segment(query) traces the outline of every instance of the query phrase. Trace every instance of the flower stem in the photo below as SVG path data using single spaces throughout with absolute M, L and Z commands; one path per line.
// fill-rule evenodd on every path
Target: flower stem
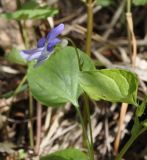
M 86 129 L 84 123 L 81 112 L 80 111 L 78 106 L 75 106 L 75 108 L 80 119 L 80 120 L 82 127 L 84 135 L 86 141 L 87 149 L 88 147 L 88 152 L 90 160 L 94 160 L 92 153 L 91 145 L 88 137 Z
M 91 45 L 92 39 L 93 23 L 93 0 L 88 0 L 86 1 L 87 9 L 87 27 L 86 42 L 86 48 L 85 50 L 87 55 L 91 56 Z M 88 99 L 88 98 L 85 94 L 84 97 L 84 102 L 85 102 L 83 110 L 84 110 L 83 113 L 84 111 L 83 118 L 84 116 L 84 120 L 83 124 L 85 129 L 87 125 L 88 124 L 90 132 L 90 149 L 91 159 L 94 160 L 94 152 L 93 145 L 92 130 L 90 116 L 89 106 Z M 83 141 L 85 141 L 84 138 L 85 140 L 85 135 L 83 138 Z
M 86 52 L 90 57 L 91 53 L 91 42 L 93 27 L 93 0 L 87 0 L 87 28 L 86 43 Z
M 93 141 L 92 129 L 90 115 L 89 105 L 89 101 L 87 100 L 89 100 L 87 95 L 85 94 L 82 96 L 84 97 L 85 105 L 84 105 L 86 113 L 83 115 L 86 115 L 88 122 L 90 137 L 90 146 L 92 158 L 94 159 L 94 154 Z
M 33 134 L 34 136 L 33 131 L 33 123 L 32 119 L 33 113 L 33 100 L 32 95 L 30 89 L 29 92 L 29 117 L 30 119 L 28 123 L 29 133 L 29 137 L 30 145 L 33 150 L 34 147 L 34 145 Z
M 132 0 L 127 0 L 127 12 L 131 12 L 131 6 Z

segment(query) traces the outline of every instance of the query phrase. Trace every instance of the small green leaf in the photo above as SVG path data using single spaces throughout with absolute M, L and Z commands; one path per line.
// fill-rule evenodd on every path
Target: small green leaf
M 137 109 L 136 113 L 137 117 L 141 117 L 143 114 L 146 108 L 147 102 L 147 97 L 145 97 L 142 103 L 140 103 L 142 104 L 138 106 Z
M 138 117 L 135 117 L 134 124 L 131 131 L 132 137 L 134 135 L 138 135 L 138 134 L 141 130 L 142 129 L 142 125 L 139 121 Z
M 147 0 L 133 0 L 133 3 L 138 6 L 139 5 L 146 5 L 147 4 Z
M 25 65 L 26 63 L 26 62 L 21 56 L 19 53 L 18 49 L 16 48 L 12 48 L 11 52 L 6 54 L 5 56 L 6 60 L 7 60 L 12 63 L 15 63 Z
M 5 19 L 12 20 L 20 20 L 35 19 L 44 19 L 50 16 L 53 16 L 58 13 L 58 10 L 56 9 L 45 7 L 39 7 L 39 8 L 21 9 L 16 11 L 12 13 L 10 13 L 0 14 L 0 16 L 4 17 Z
M 147 119 L 145 120 L 141 123 L 146 129 L 147 127 Z
M 44 157 L 40 157 L 42 158 L 39 160 L 88 160 L 88 159 L 84 153 L 77 149 L 66 149 L 64 150 L 58 151 L 48 155 Z
M 113 69 L 104 69 L 102 70 L 93 71 L 81 72 L 80 75 L 80 84 L 84 91 L 92 98 L 96 100 L 102 99 L 105 100 L 113 102 L 125 102 L 133 104 L 137 105 L 136 104 L 137 91 L 138 81 L 135 74 L 125 70 Z
M 44 104 L 48 106 L 48 105 L 57 106 L 64 103 L 69 102 L 73 103 L 74 105 L 78 105 L 77 100 L 80 94 L 81 94 L 81 90 L 79 87 L 79 82 L 78 78 L 79 74 L 79 69 L 78 62 L 75 49 L 71 47 L 67 47 L 59 50 L 55 53 L 46 61 L 40 66 L 36 68 L 34 68 L 32 63 L 29 67 L 28 73 L 27 75 L 30 88 L 34 97 L 38 100 Z M 86 70 L 94 68 L 94 66 L 88 56 L 87 56 L 82 52 L 79 49 L 78 51 L 83 62 L 83 70 Z

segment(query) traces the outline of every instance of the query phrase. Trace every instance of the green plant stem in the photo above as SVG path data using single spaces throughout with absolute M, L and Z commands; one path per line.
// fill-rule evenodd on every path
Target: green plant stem
M 27 78 L 27 76 L 25 75 L 16 89 L 13 94 L 13 97 L 15 97 L 19 91 L 22 86 L 25 82 Z
M 142 134 L 147 128 L 143 128 L 143 130 L 142 128 L 138 134 L 136 134 L 132 135 L 128 142 L 127 142 L 120 152 L 116 158 L 116 160 L 121 160 L 123 156 L 130 147 L 132 144 L 140 134 Z
M 37 106 L 37 122 L 36 126 L 37 124 L 36 129 L 36 142 L 35 151 L 36 155 L 39 155 L 40 146 L 41 140 L 41 132 L 42 118 L 42 106 L 38 101 Z
M 87 117 L 89 129 L 90 133 L 89 131 L 90 135 L 90 143 L 91 141 L 90 145 L 91 149 L 91 153 L 93 157 L 94 160 L 94 154 L 93 141 L 92 129 L 90 115 L 89 104 L 88 97 L 85 93 L 84 95 L 83 98 L 84 96 L 85 106 L 84 105 Z
M 80 111 L 78 106 L 75 106 L 75 108 L 80 119 L 80 120 L 82 127 L 84 135 L 86 139 L 87 149 L 88 147 L 88 152 L 90 160 L 94 160 L 92 153 L 91 145 L 88 137 L 84 123 L 81 112 Z
M 29 117 L 30 119 L 28 123 L 29 132 L 29 136 L 30 144 L 31 148 L 34 148 L 34 145 L 33 134 L 34 136 L 33 131 L 33 124 L 32 120 L 33 114 L 33 100 L 32 95 L 29 89 Z
M 33 112 L 33 100 L 30 90 L 29 91 L 29 117 L 30 119 L 28 123 L 29 132 L 29 136 L 30 144 L 31 148 L 34 148 L 33 132 L 33 124 L 32 120 Z M 26 28 L 25 30 L 24 25 L 22 25 L 21 21 L 17 21 L 18 23 L 18 24 L 20 31 L 22 39 L 25 45 L 25 48 L 28 48 L 29 47 L 29 43 Z M 21 8 L 21 1 L 19 0 L 15 1 L 17 2 L 17 7 L 18 9 Z
M 127 11 L 128 13 L 131 12 L 131 8 L 132 0 L 127 0 Z
M 86 41 L 86 47 L 85 52 L 86 50 L 87 55 L 91 56 L 91 45 L 92 39 L 93 23 L 93 0 L 88 0 L 86 1 L 87 9 L 87 26 Z M 90 116 L 89 107 L 88 98 L 85 94 L 84 96 L 84 102 L 85 102 L 83 110 L 84 114 L 83 113 L 84 120 L 83 125 L 84 123 L 84 128 L 87 128 L 87 124 L 88 124 L 90 132 L 90 138 L 91 142 L 90 145 L 91 159 L 94 160 L 94 153 L 93 146 L 92 131 Z M 85 140 L 85 135 L 83 138 L 83 141 L 85 141 L 84 138 Z
M 93 27 L 93 0 L 87 0 L 86 4 L 87 2 L 87 27 L 86 42 L 86 52 L 90 57 L 91 53 L 91 42 Z
M 94 160 L 94 152 L 93 145 L 92 130 L 90 116 L 90 114 L 88 102 L 88 98 L 85 94 L 84 96 L 85 106 L 87 108 L 83 109 L 87 112 L 85 113 L 87 116 L 84 117 L 87 117 L 88 116 L 88 118 L 86 121 L 86 125 L 85 125 L 81 114 L 78 107 L 75 107 L 80 118 L 81 124 L 82 124 L 83 132 L 83 137 L 84 137 L 83 139 L 85 143 L 86 144 L 89 151 L 89 154 L 91 158 L 89 159 Z M 71 39 L 67 38 L 66 38 L 67 40 L 71 42 L 71 43 L 75 49 L 77 58 L 78 60 L 79 70 L 82 71 L 80 60 L 80 56 L 79 55 L 78 50 L 75 44 Z M 88 120 L 89 127 L 90 133 L 90 141 L 92 142 L 89 142 L 89 138 L 88 138 L 86 126 L 87 124 L 87 120 Z

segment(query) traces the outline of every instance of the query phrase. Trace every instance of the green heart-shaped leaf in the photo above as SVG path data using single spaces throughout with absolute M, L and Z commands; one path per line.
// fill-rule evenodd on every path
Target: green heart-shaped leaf
M 137 91 L 138 81 L 135 74 L 125 70 L 113 69 L 103 69 L 105 70 L 89 71 L 85 72 L 85 71 L 80 73 L 80 84 L 84 91 L 92 98 L 96 100 L 102 99 L 105 100 L 113 102 L 125 102 L 133 104 L 137 105 L 136 104 Z
M 81 90 L 79 87 L 79 78 L 78 80 L 79 72 L 78 60 L 77 58 L 75 49 L 71 47 L 67 47 L 59 50 L 40 66 L 36 68 L 34 68 L 32 63 L 29 67 L 28 73 L 27 75 L 30 88 L 34 97 L 41 102 L 46 105 L 59 105 L 67 102 L 71 102 L 75 105 L 78 105 L 77 100 L 80 94 L 81 94 Z M 80 53 L 80 58 L 82 62 L 82 68 L 83 70 L 94 69 L 94 65 L 90 59 L 84 53 L 79 50 L 78 51 L 79 55 Z

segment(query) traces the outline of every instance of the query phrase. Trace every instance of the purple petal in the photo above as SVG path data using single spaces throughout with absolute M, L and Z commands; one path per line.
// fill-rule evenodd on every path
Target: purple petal
M 38 57 L 39 57 L 44 49 L 44 47 L 42 48 L 40 48 L 28 50 L 24 50 L 20 51 L 20 56 L 21 54 L 22 58 L 27 59 L 25 60 L 30 61 L 37 58 Z
M 64 29 L 64 24 L 61 24 L 51 30 L 48 34 L 47 36 L 47 40 L 50 41 L 57 37 L 60 33 L 61 35 L 61 33 Z
M 47 51 L 51 52 L 52 51 L 54 46 L 59 43 L 61 42 L 61 40 L 57 38 L 54 39 L 50 42 L 48 43 L 47 47 Z
M 40 48 L 44 47 L 45 46 L 46 38 L 44 37 L 40 39 L 39 40 L 37 44 L 37 47 Z
M 40 48 L 37 48 L 29 50 L 23 50 L 20 52 L 24 52 L 22 53 L 26 54 L 30 55 L 35 53 L 38 52 L 42 51 L 44 48 L 44 47 Z
M 34 54 L 30 55 L 27 59 L 27 61 L 31 61 L 35 59 L 38 59 L 41 55 L 42 52 L 37 52 Z
M 37 62 L 42 61 L 48 58 L 48 55 L 47 54 L 43 54 L 39 56 L 37 60 Z
M 43 54 L 39 56 L 35 65 L 33 66 L 36 67 L 37 67 L 41 65 L 44 61 L 48 59 L 49 56 L 45 54 Z

